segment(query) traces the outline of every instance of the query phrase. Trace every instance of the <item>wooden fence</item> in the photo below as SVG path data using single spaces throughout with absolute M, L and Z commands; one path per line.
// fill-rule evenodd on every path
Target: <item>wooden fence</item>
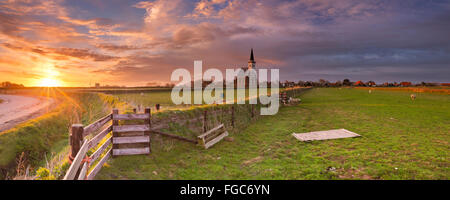
M 102 167 L 108 158 L 112 156 L 123 155 L 150 154 L 150 138 L 151 116 L 151 112 L 150 108 L 146 108 L 144 114 L 119 114 L 118 109 L 113 109 L 112 113 L 85 127 L 80 124 L 76 124 L 72 125 L 70 137 L 71 153 L 69 157 L 71 164 L 63 180 L 92 180 Z M 119 120 L 143 120 L 145 124 L 133 125 L 119 125 Z M 144 144 L 144 148 L 130 148 L 130 145 Z M 87 154 L 88 150 L 98 147 L 89 157 Z M 103 127 L 105 127 L 101 132 L 96 132 Z M 127 145 L 124 149 L 122 145 Z M 90 140 L 85 138 L 91 137 Z M 96 164 L 91 167 L 94 162 Z M 112 144 L 111 148 L 108 147 Z
M 111 148 L 107 148 L 111 143 L 112 137 L 108 134 L 113 130 L 113 126 L 108 124 L 112 119 L 112 113 L 85 127 L 81 124 L 76 124 L 72 125 L 70 137 L 71 153 L 69 157 L 71 164 L 63 179 L 66 180 L 92 180 L 99 171 L 108 158 L 111 156 Z M 88 156 L 86 154 L 91 148 L 97 147 L 102 140 L 104 140 L 103 144 L 97 148 L 95 152 Z M 106 126 L 100 133 L 96 130 Z M 91 135 L 92 139 L 85 139 Z M 97 165 L 90 167 L 94 163 Z
M 185 122 L 203 120 L 202 134 L 197 137 L 197 140 L 184 137 L 174 134 L 164 132 L 159 130 L 168 127 L 168 124 L 159 124 L 152 127 L 152 117 L 150 108 L 146 108 L 144 113 L 137 114 L 135 108 L 133 114 L 119 114 L 119 109 L 113 109 L 113 112 L 91 124 L 85 127 L 81 124 L 73 124 L 71 128 L 70 140 L 71 150 L 69 157 L 71 164 L 63 179 L 66 180 L 92 180 L 102 167 L 105 162 L 111 157 L 122 155 L 126 155 L 147 154 L 151 153 L 151 134 L 157 134 L 168 137 L 195 144 L 199 144 L 207 149 L 229 135 L 223 121 L 217 126 L 208 126 L 208 118 L 212 115 L 231 115 L 231 127 L 235 128 L 236 104 L 218 111 L 209 111 L 205 110 L 202 116 L 185 120 L 181 120 Z M 293 90 L 286 91 L 281 94 L 281 101 L 286 101 L 286 98 L 294 96 L 298 94 L 297 88 Z M 240 106 L 248 106 L 251 118 L 256 117 L 257 113 L 254 104 Z M 141 121 L 144 123 L 136 124 L 119 125 L 119 121 L 126 121 L 128 120 Z M 91 148 L 96 150 L 88 156 L 87 154 Z
M 146 108 L 145 113 L 141 114 L 119 114 L 118 109 L 114 109 L 112 118 L 113 120 L 113 149 L 112 156 L 125 155 L 150 154 L 151 151 L 150 146 L 151 112 L 150 108 Z M 141 120 L 145 123 L 138 124 L 126 125 L 119 125 L 119 120 Z M 135 108 L 133 112 L 136 112 Z

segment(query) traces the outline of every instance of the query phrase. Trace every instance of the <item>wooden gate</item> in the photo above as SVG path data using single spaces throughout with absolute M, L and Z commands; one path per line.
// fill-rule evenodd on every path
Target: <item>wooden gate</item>
M 119 114 L 118 109 L 114 109 L 112 117 L 113 121 L 113 129 L 112 144 L 113 142 L 112 156 L 127 155 L 149 154 L 151 152 L 150 145 L 151 112 L 151 108 L 146 108 L 144 113 L 139 114 L 135 113 L 131 114 Z M 133 121 L 130 123 L 139 123 L 137 124 L 133 124 L 119 125 L 119 121 Z

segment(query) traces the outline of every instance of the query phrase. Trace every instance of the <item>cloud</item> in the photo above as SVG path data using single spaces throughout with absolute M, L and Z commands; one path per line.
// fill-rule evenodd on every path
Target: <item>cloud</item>
M 81 59 L 91 59 L 94 61 L 106 61 L 113 60 L 117 59 L 117 57 L 101 54 L 96 53 L 88 49 L 65 48 L 55 48 L 57 49 L 52 49 L 53 53 L 55 53 L 61 55 L 73 57 Z
M 105 61 L 114 60 L 118 59 L 118 57 L 102 54 L 96 53 L 89 49 L 66 48 L 51 48 L 35 47 L 31 47 L 19 46 L 7 43 L 0 44 L 7 48 L 18 51 L 34 53 L 54 58 L 61 57 L 61 56 L 66 57 L 71 57 L 81 59 L 90 59 L 94 61 Z
M 443 1 L 369 1 L 347 0 L 338 1 L 310 0 L 279 1 L 273 0 L 231 0 L 167 1 L 161 0 L 133 2 L 118 1 L 96 2 L 78 2 L 59 0 L 40 1 L 34 0 L 5 0 L 0 3 L 0 70 L 0 76 L 6 76 L 11 69 L 28 66 L 38 69 L 42 66 L 53 66 L 57 70 L 70 74 L 77 74 L 78 80 L 74 77 L 66 78 L 75 84 L 85 84 L 91 80 L 108 84 L 133 85 L 169 81 L 171 70 L 181 67 L 192 68 L 193 60 L 202 59 L 206 67 L 242 66 L 246 64 L 250 48 L 254 48 L 258 66 L 280 67 L 282 79 L 299 80 L 316 80 L 320 78 L 339 80 L 344 78 L 361 79 L 401 79 L 421 82 L 420 76 L 435 81 L 448 81 L 442 74 L 448 73 L 450 42 L 447 38 L 450 33 L 450 3 Z
M 119 52 L 133 50 L 137 50 L 145 48 L 146 47 L 142 47 L 127 45 L 119 45 L 111 44 L 103 43 L 105 44 L 101 44 L 97 45 L 98 48 L 105 49 L 110 51 Z

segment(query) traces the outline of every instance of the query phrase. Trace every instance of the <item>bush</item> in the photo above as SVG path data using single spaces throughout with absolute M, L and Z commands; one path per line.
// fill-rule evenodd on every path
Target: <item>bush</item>
M 50 170 L 46 168 L 40 167 L 36 172 L 37 177 L 36 180 L 55 180 L 55 177 L 54 176 L 50 174 Z

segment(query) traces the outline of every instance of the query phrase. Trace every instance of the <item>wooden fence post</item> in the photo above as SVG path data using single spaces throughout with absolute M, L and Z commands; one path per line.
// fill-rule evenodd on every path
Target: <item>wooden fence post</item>
M 149 126 L 151 130 L 151 108 L 147 107 L 146 109 L 145 107 L 145 114 L 148 114 L 149 116 L 149 117 L 146 121 L 145 119 L 145 123 L 149 125 Z M 151 153 L 151 131 L 149 131 L 145 134 L 148 135 L 149 139 L 149 144 L 148 142 L 149 149 L 149 153 Z
M 203 132 L 206 132 L 207 130 L 207 110 L 205 110 L 204 113 L 203 130 Z
M 112 120 L 113 118 L 112 122 L 113 128 L 114 131 L 114 126 L 118 126 L 119 124 L 118 120 L 116 120 L 114 119 L 114 115 L 115 115 L 119 114 L 119 110 L 116 108 L 114 108 L 113 111 L 113 115 Z M 112 137 L 112 141 L 114 137 L 118 137 L 119 136 L 118 133 L 113 131 L 112 134 L 113 134 Z M 118 144 L 113 144 L 112 147 L 112 149 L 118 149 Z M 113 152 L 115 151 L 112 151 L 111 156 L 114 157 L 114 153 Z
M 251 104 L 251 116 L 253 119 L 255 114 L 254 113 L 254 104 Z
M 71 154 L 69 157 L 70 162 L 72 162 L 75 157 L 80 149 L 82 144 L 84 128 L 82 124 L 73 124 L 71 128 L 70 140 L 71 150 Z
M 234 105 L 232 105 L 231 110 L 232 113 L 231 114 L 232 119 L 231 120 L 231 124 L 234 129 L 235 124 L 234 126 L 235 116 L 235 110 Z

